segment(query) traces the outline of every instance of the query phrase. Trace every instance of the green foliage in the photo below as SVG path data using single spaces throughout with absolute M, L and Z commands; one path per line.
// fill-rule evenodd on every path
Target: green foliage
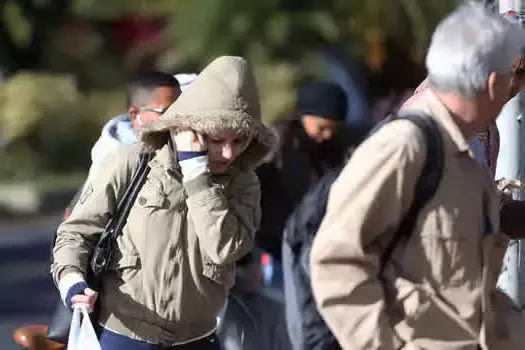
M 294 83 L 294 79 L 297 74 L 295 67 L 289 64 L 268 64 L 262 63 L 255 66 L 255 75 L 260 88 L 260 92 L 262 115 L 266 123 L 269 123 L 284 116 L 288 112 L 292 110 L 295 101 L 295 97 L 293 87 Z
M 429 1 L 409 0 L 394 0 L 387 2 L 383 0 L 307 0 L 303 1 L 283 0 L 256 0 L 252 1 L 238 0 L 195 0 L 174 2 L 174 19 L 173 24 L 179 52 L 191 59 L 205 60 L 226 52 L 233 54 L 249 54 L 254 45 L 263 45 L 270 58 L 295 58 L 324 46 L 336 44 L 343 45 L 349 40 L 364 53 L 371 40 L 370 31 L 378 33 L 374 39 L 383 45 L 386 38 L 391 38 L 404 43 L 416 53 L 416 58 L 421 59 L 433 28 L 442 17 L 455 6 L 456 0 Z
M 47 74 L 21 73 L 15 75 L 7 81 L 2 91 L 0 103 L 0 128 L 3 138 L 9 142 L 0 151 L 0 179 L 15 178 L 31 178 L 35 174 L 57 172 L 86 171 L 90 163 L 90 149 L 100 132 L 101 125 L 111 116 L 122 112 L 124 103 L 123 88 L 117 92 L 110 90 L 84 95 L 79 92 L 72 77 Z
M 96 0 L 74 0 L 72 6 L 72 12 L 80 16 L 95 19 L 109 19 L 120 18 L 126 15 L 139 13 L 145 15 L 165 15 L 170 14 L 173 8 L 173 0 Z M 185 2 L 189 0 L 179 0 Z
M 128 73 L 121 57 L 117 57 L 107 50 L 108 37 L 106 32 L 100 30 L 91 22 L 72 15 L 82 1 L 70 0 L 30 0 L 22 1 L 8 0 L 0 3 L 0 71 L 9 77 L 0 86 L 0 180 L 15 179 L 31 179 L 44 173 L 68 173 L 72 171 L 85 172 L 89 166 L 91 147 L 100 133 L 100 128 L 108 118 L 124 111 L 124 84 Z M 99 2 L 94 0 L 83 3 L 98 3 L 98 7 L 111 9 L 119 1 Z
M 265 121 L 278 119 L 293 107 L 293 89 L 306 78 L 314 76 L 322 77 L 323 73 L 317 55 L 320 49 L 335 47 L 351 48 L 352 52 L 367 63 L 370 70 L 379 72 L 390 54 L 387 43 L 393 43 L 403 51 L 407 51 L 414 62 L 422 62 L 433 29 L 440 19 L 457 4 L 455 0 L 426 1 L 414 0 L 394 0 L 386 2 L 382 0 L 251 0 L 191 0 L 173 2 L 173 19 L 170 29 L 176 48 L 178 62 L 194 62 L 203 67 L 216 56 L 226 54 L 241 55 L 250 59 L 258 67 L 258 77 Z
M 89 151 L 104 121 L 124 110 L 124 86 L 133 66 L 156 47 L 137 47 L 118 56 L 112 53 L 111 32 L 106 24 L 129 15 L 153 16 L 167 19 L 168 25 L 160 46 L 163 53 L 157 60 L 156 67 L 168 71 L 198 71 L 218 55 L 243 55 L 252 61 L 259 86 L 264 120 L 269 122 L 282 117 L 293 109 L 296 86 L 306 79 L 325 75 L 318 56 L 320 50 L 334 47 L 351 48 L 352 53 L 365 60 L 371 71 L 381 72 L 384 62 L 393 56 L 389 44 L 394 43 L 398 50 L 409 52 L 414 62 L 422 62 L 432 30 L 441 18 L 456 5 L 457 0 L 422 1 L 418 0 L 112 0 L 5 0 L 0 5 L 0 72 L 5 72 L 9 78 L 0 89 L 0 138 L 10 142 L 0 150 L 0 180 L 10 178 L 30 178 L 34 173 L 85 171 L 89 163 Z
M 21 7 L 17 5 L 13 2 L 7 2 L 5 5 L 5 19 L 8 30 L 13 35 L 14 41 L 20 45 L 24 46 L 28 45 L 32 34 L 33 29 L 31 25 L 23 15 Z
M 20 73 L 9 79 L 4 86 L 3 97 L 2 111 L 0 115 L 0 122 L 3 135 L 7 140 L 11 140 L 25 136 L 35 130 L 37 124 L 47 116 L 63 115 L 79 98 L 74 81 L 71 77 L 66 77 L 44 74 Z

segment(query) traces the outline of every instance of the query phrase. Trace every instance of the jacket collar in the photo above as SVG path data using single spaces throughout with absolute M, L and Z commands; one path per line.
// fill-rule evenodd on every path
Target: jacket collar
M 171 149 L 171 142 L 167 142 L 160 150 L 156 151 L 155 155 L 149 163 L 150 168 L 153 169 L 162 168 L 168 171 L 173 172 L 180 172 L 180 168 L 178 162 L 173 155 L 173 151 Z
M 458 126 L 454 120 L 450 112 L 437 97 L 431 89 L 426 89 L 409 101 L 403 108 L 407 110 L 420 110 L 428 114 L 437 120 L 440 125 L 445 131 L 447 140 L 447 147 L 454 152 L 461 153 L 472 153 L 469 145 Z

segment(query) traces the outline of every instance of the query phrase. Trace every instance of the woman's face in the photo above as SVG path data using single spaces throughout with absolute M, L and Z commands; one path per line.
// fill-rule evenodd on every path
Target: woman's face
M 234 161 L 238 158 L 251 142 L 251 136 L 243 135 L 236 131 L 228 130 L 229 131 L 224 131 L 214 135 L 208 136 L 207 140 L 208 142 L 208 152 L 209 166 L 212 173 L 217 174 L 221 174 L 225 172 Z

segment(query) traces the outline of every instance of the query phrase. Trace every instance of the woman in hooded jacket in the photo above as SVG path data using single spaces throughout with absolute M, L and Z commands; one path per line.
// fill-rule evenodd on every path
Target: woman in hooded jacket
M 99 340 L 103 350 L 124 349 L 221 349 L 216 337 L 216 317 L 234 281 L 235 262 L 251 250 L 261 217 L 259 182 L 253 170 L 275 145 L 275 136 L 261 121 L 258 93 L 251 68 L 241 57 L 220 57 L 210 64 L 176 102 L 157 120 L 143 126 L 140 143 L 108 156 L 98 171 L 90 176 L 80 199 L 68 219 L 59 226 L 53 256 L 52 275 L 68 308 L 82 303 L 92 310 L 98 297 L 100 303 Z M 127 222 L 117 240 L 117 246 L 107 271 L 103 276 L 100 295 L 86 285 L 86 274 L 93 249 L 138 166 L 140 152 L 152 152 L 153 156 L 149 163 L 150 171 L 130 211 Z

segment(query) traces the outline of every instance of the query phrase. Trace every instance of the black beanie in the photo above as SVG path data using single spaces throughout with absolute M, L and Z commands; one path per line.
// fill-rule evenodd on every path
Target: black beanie
M 344 121 L 347 113 L 347 97 L 345 92 L 339 85 L 328 82 L 314 82 L 300 88 L 297 95 L 297 111 L 300 116 L 307 114 L 321 117 L 338 121 Z

